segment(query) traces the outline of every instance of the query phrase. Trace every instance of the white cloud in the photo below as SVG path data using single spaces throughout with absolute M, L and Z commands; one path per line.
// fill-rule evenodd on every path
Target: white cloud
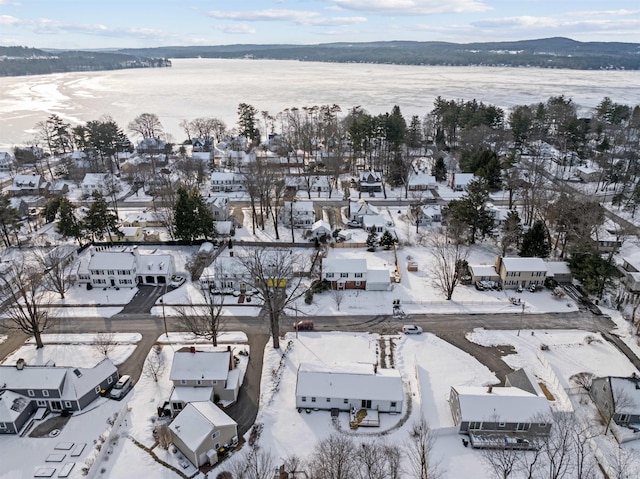
M 346 10 L 352 10 L 373 13 L 378 13 L 397 16 L 414 15 L 428 15 L 448 13 L 462 13 L 483 12 L 493 9 L 483 1 L 475 0 L 324 0 Z
M 234 34 L 253 34 L 257 31 L 246 24 L 234 24 L 232 25 L 224 25 L 216 26 L 216 29 L 221 31 L 225 33 Z
M 265 9 L 267 10 L 243 11 L 212 11 L 208 12 L 209 16 L 218 19 L 238 21 L 281 21 L 293 23 L 306 26 L 328 26 L 351 25 L 366 22 L 366 17 L 326 17 L 317 12 L 281 9 Z
M 0 0 L 0 6 L 21 6 L 21 3 L 7 0 Z

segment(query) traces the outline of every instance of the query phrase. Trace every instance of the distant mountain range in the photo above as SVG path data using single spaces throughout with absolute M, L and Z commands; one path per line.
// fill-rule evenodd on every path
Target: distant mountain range
M 8 76 L 31 75 L 79 71 L 88 71 L 111 70 L 133 68 L 166 67 L 171 66 L 171 61 L 161 58 L 155 58 L 117 52 L 59 51 L 48 51 L 40 49 L 21 47 L 0 47 L 0 76 Z
M 423 42 L 401 41 L 357 43 L 332 43 L 313 45 L 241 45 L 166 47 L 138 49 L 124 49 L 117 52 L 134 55 L 173 58 L 244 58 L 334 62 L 394 64 L 416 65 L 491 66 L 561 68 L 593 70 L 598 69 L 622 69 L 635 70 L 640 69 L 640 44 L 612 42 L 580 42 L 565 38 L 557 37 L 545 39 L 517 41 L 460 44 L 443 42 Z
M 354 43 L 332 43 L 313 45 L 274 44 L 270 45 L 246 44 L 211 46 L 182 46 L 111 50 L 73 51 L 19 47 L 0 47 L 0 76 L 9 76 L 81 71 L 111 70 L 129 68 L 168 67 L 172 65 L 168 58 L 198 58 L 267 59 L 351 63 L 365 63 L 417 65 L 464 66 L 493 66 L 559 68 L 591 70 L 640 70 L 640 44 L 613 42 L 580 42 L 566 38 L 557 37 L 545 39 L 504 42 L 495 42 L 462 44 L 442 42 L 423 42 L 401 41 Z

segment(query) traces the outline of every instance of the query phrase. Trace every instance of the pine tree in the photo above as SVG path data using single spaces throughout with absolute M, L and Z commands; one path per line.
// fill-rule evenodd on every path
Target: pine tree
M 65 238 L 70 237 L 75 238 L 78 242 L 79 246 L 82 247 L 82 240 L 84 236 L 83 225 L 81 221 L 79 221 L 75 214 L 75 206 L 66 198 L 61 198 L 58 209 L 58 221 L 56 225 L 56 232 Z
M 391 249 L 391 248 L 397 240 L 393 236 L 388 230 L 385 230 L 381 237 L 379 241 L 380 246 L 382 246 L 387 250 Z
M 500 241 L 500 245 L 502 250 L 503 257 L 510 246 L 517 246 L 520 242 L 522 235 L 522 227 L 519 215 L 516 210 L 511 210 L 508 214 L 502 229 L 502 237 Z
M 216 232 L 212 212 L 197 189 L 188 190 L 183 187 L 179 187 L 177 194 L 177 199 L 174 211 L 174 215 L 175 233 L 177 237 L 191 244 L 194 240 L 203 237 L 206 239 L 215 238 Z
M 115 213 L 109 209 L 107 201 L 102 194 L 98 192 L 93 192 L 93 202 L 90 207 L 84 220 L 84 227 L 93 237 L 94 241 L 104 238 L 107 234 L 111 243 L 113 240 L 113 235 L 122 236 L 122 234 L 117 228 L 118 219 Z
M 373 249 L 373 251 L 378 244 L 378 236 L 375 230 L 371 229 L 367 238 L 366 243 L 369 249 Z
M 435 177 L 437 181 L 445 181 L 447 174 L 447 169 L 443 158 L 439 156 L 436 160 L 431 170 L 431 175 Z
M 549 234 L 546 226 L 543 221 L 537 220 L 529 230 L 523 234 L 521 249 L 519 255 L 525 257 L 536 257 L 543 258 L 548 257 L 551 249 Z

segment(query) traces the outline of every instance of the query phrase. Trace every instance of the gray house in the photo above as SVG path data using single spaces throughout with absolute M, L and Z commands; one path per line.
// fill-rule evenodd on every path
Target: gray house
M 599 411 L 605 419 L 611 418 L 617 425 L 630 428 L 635 432 L 640 432 L 640 378 L 636 377 L 608 377 L 593 378 L 589 393 Z
M 173 444 L 198 468 L 206 464 L 215 465 L 218 461 L 218 453 L 221 448 L 233 447 L 238 443 L 237 428 L 237 423 L 228 416 L 216 405 L 208 401 L 190 403 L 182 410 L 169 426 Z
M 66 411 L 81 411 L 99 397 L 101 390 L 107 389 L 119 379 L 117 369 L 107 357 L 92 368 L 82 368 L 47 366 L 29 366 L 19 359 L 15 366 L 0 366 L 0 429 L 0 433 L 17 433 L 38 408 L 55 412 Z
M 296 407 L 301 408 L 350 411 L 354 409 L 369 409 L 381 412 L 402 412 L 404 396 L 401 376 L 397 370 L 377 368 L 377 365 L 356 363 L 328 366 L 319 364 L 303 363 L 298 367 L 296 391 Z
M 535 381 L 526 373 L 512 377 L 508 381 L 519 385 L 500 387 L 493 386 L 483 387 L 463 386 L 451 388 L 449 402 L 453 418 L 460 434 L 468 434 L 471 445 L 476 448 L 538 449 L 538 439 L 549 437 L 552 425 L 548 422 L 551 417 L 548 401 Z

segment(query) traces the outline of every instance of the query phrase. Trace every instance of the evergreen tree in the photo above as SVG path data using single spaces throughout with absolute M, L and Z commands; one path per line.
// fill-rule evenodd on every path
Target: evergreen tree
M 98 240 L 108 236 L 111 243 L 113 240 L 113 235 L 122 236 L 118 228 L 118 218 L 114 211 L 110 210 L 107 202 L 102 194 L 98 192 L 93 192 L 93 201 L 84 219 L 84 226 L 87 232 L 91 234 L 94 240 Z
M 372 228 L 366 240 L 366 243 L 369 249 L 375 249 L 375 248 L 378 244 L 378 236 L 375 230 L 373 229 Z
M 418 148 L 422 146 L 423 139 L 422 128 L 420 118 L 416 115 L 412 116 L 410 124 L 407 130 L 406 144 L 410 148 Z
M 17 209 L 11 206 L 9 197 L 4 195 L 0 195 L 0 228 L 5 246 L 11 246 L 10 236 L 9 235 L 18 231 L 22 224 L 20 220 L 20 215 Z
M 238 122 L 240 134 L 249 140 L 253 145 L 257 145 L 260 141 L 260 133 L 257 127 L 257 121 L 256 116 L 258 112 L 255 107 L 245 103 L 240 103 L 238 107 Z
M 177 237 L 191 244 L 194 240 L 203 237 L 206 239 L 212 238 L 216 235 L 212 212 L 205 202 L 199 191 L 196 188 L 188 190 L 184 187 L 180 187 L 177 192 L 177 198 L 174 210 L 174 215 L 175 233 Z
M 448 206 L 447 217 L 451 227 L 455 230 L 461 232 L 465 230 L 468 232 L 468 242 L 471 244 L 475 243 L 477 239 L 483 238 L 493 229 L 493 220 L 486 208 L 486 204 L 489 197 L 486 181 L 480 177 L 468 183 L 466 195 L 462 199 L 451 201 Z
M 61 197 L 54 197 L 47 202 L 44 208 L 44 214 L 46 222 L 49 223 L 55 221 L 61 202 Z
M 60 201 L 58 211 L 58 221 L 56 225 L 56 232 L 65 238 L 70 237 L 75 238 L 78 242 L 79 246 L 82 247 L 82 240 L 84 236 L 83 225 L 81 221 L 79 221 L 75 214 L 75 206 L 66 198 L 61 198 Z
M 503 257 L 506 254 L 507 250 L 510 246 L 518 246 L 522 236 L 522 227 L 520 218 L 518 212 L 514 210 L 510 210 L 502 228 L 502 236 L 500 242 Z
M 431 171 L 431 175 L 435 177 L 436 181 L 445 181 L 447 176 L 447 169 L 443 157 L 438 157 L 432 167 Z
M 389 250 L 397 241 L 395 237 L 387 230 L 385 230 L 381 237 L 379 241 L 380 246 L 383 246 L 385 250 Z
M 597 295 L 602 298 L 605 288 L 609 286 L 613 283 L 613 279 L 619 277 L 620 273 L 613 262 L 604 258 L 597 253 L 593 252 L 592 253 L 576 254 L 569 260 L 569 266 L 573 276 L 579 281 L 587 293 Z
M 550 254 L 551 248 L 549 233 L 547 228 L 543 221 L 537 220 L 528 231 L 523 234 L 521 248 L 519 254 L 524 257 L 534 257 L 545 258 Z

